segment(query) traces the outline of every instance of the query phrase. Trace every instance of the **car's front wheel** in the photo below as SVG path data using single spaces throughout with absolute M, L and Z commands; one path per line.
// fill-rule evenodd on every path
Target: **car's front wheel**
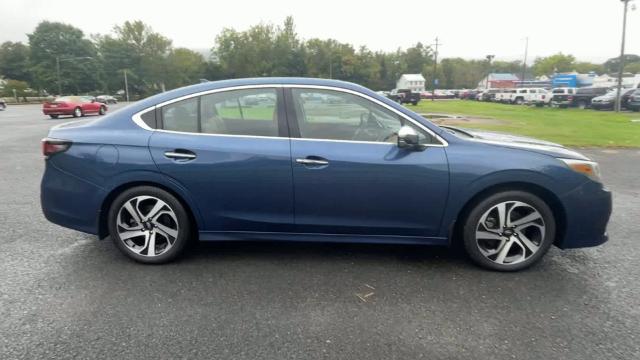
M 503 271 L 517 271 L 528 267 L 539 261 L 548 250 L 554 241 L 556 229 L 556 222 L 552 210 L 542 199 L 530 193 L 521 191 L 504 191 L 492 195 L 477 203 L 470 211 L 464 223 L 463 232 L 463 239 L 466 252 L 474 262 L 483 267 L 494 270 Z
M 183 205 L 173 195 L 159 188 L 148 186 L 141 186 L 126 190 L 113 201 L 108 216 L 109 231 L 113 241 L 120 251 L 129 257 L 139 262 L 146 263 L 165 263 L 174 259 L 182 253 L 189 239 L 191 229 L 188 215 Z

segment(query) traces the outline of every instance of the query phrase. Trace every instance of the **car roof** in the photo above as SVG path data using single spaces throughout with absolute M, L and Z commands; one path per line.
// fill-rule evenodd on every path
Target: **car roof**
M 135 108 L 141 110 L 162 102 L 196 93 L 223 88 L 243 86 L 276 84 L 287 85 L 299 85 L 322 86 L 342 88 L 360 92 L 377 98 L 381 96 L 362 86 L 349 82 L 338 80 L 313 78 L 291 77 L 263 77 L 261 78 L 248 78 L 225 80 L 206 82 L 179 88 L 155 95 L 140 101 L 135 104 Z

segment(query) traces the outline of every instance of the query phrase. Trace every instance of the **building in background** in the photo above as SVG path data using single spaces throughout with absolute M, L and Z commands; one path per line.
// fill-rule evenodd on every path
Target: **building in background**
M 403 74 L 397 82 L 396 85 L 396 89 L 408 89 L 415 92 L 421 92 L 425 91 L 425 83 L 426 81 L 422 74 Z
M 492 73 L 489 74 L 479 82 L 478 87 L 479 89 L 500 88 L 511 88 L 516 87 L 516 83 L 520 80 L 516 75 L 508 73 Z

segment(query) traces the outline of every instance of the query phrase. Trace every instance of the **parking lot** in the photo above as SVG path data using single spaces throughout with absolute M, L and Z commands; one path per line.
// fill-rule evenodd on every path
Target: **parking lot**
M 522 359 L 640 359 L 640 150 L 592 149 L 583 151 L 601 163 L 605 183 L 614 192 L 614 212 L 609 226 L 610 242 L 598 248 L 566 251 L 552 250 L 538 266 L 520 273 L 506 274 L 480 270 L 462 257 L 444 248 L 406 246 L 270 243 L 197 243 L 182 260 L 164 266 L 144 266 L 129 261 L 108 241 L 53 225 L 44 219 L 39 205 L 39 184 L 43 166 L 39 140 L 47 135 L 47 128 L 71 119 L 52 120 L 42 115 L 38 105 L 22 105 L 0 112 L 0 358 L 131 358 L 309 359 L 322 358 L 366 359 L 457 359 L 461 358 Z

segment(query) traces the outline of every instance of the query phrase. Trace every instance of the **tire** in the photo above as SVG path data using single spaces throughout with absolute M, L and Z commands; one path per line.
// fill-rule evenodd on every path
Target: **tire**
M 152 186 L 140 186 L 126 190 L 115 198 L 110 207 L 108 215 L 108 226 L 110 235 L 116 246 L 123 254 L 138 262 L 148 264 L 158 264 L 170 262 L 180 255 L 189 241 L 191 230 L 189 217 L 181 202 L 168 192 Z M 151 247 L 151 240 L 155 246 Z M 155 213 L 149 214 L 155 209 Z M 132 211 L 137 214 L 132 215 Z
M 478 202 L 469 212 L 463 223 L 462 235 L 466 253 L 476 264 L 487 269 L 506 272 L 522 270 L 536 263 L 543 257 L 555 240 L 556 228 L 556 223 L 552 210 L 542 199 L 528 192 L 514 190 L 495 193 Z M 500 226 L 500 206 L 504 204 L 503 219 L 504 227 Z M 518 224 L 519 219 L 534 218 L 522 224 Z
M 580 101 L 577 103 L 577 107 L 580 109 L 585 109 L 587 107 L 587 103 L 584 101 Z
M 521 98 L 517 98 L 515 101 L 515 104 L 518 105 L 522 105 L 524 102 L 525 101 Z
M 49 115 L 51 119 L 57 119 L 59 116 L 60 115 Z
M 411 104 L 414 106 L 415 106 L 419 103 L 417 101 L 413 101 Z
M 106 112 L 106 108 L 105 106 L 101 106 L 98 113 L 100 114 L 98 115 L 104 115 Z
M 73 117 L 80 117 L 84 116 L 82 109 L 79 107 L 74 108 Z

